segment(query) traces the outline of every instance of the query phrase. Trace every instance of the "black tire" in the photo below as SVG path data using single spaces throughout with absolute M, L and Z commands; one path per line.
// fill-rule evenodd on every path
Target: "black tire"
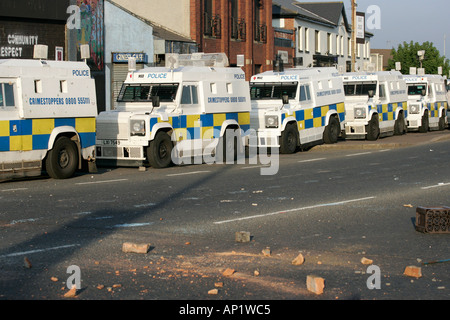
M 173 146 L 170 136 L 166 133 L 161 131 L 156 134 L 154 139 L 147 148 L 147 159 L 151 167 L 156 168 L 164 168 L 169 167 L 172 163 L 171 155 Z
M 339 122 L 335 117 L 331 117 L 329 121 L 329 123 L 325 128 L 323 136 L 324 143 L 329 144 L 334 144 L 338 142 L 338 140 L 340 132 L 340 126 Z
M 371 141 L 375 141 L 379 138 L 380 134 L 379 122 L 378 115 L 376 114 L 374 115 L 373 115 L 366 128 L 367 134 L 367 140 Z
M 280 153 L 283 154 L 292 154 L 296 152 L 298 145 L 299 134 L 297 129 L 295 125 L 291 124 L 288 124 L 283 132 L 281 136 L 280 147 Z
M 232 130 L 240 130 L 237 128 L 227 128 L 223 136 L 219 140 L 216 152 L 216 162 L 221 163 L 227 163 L 227 154 L 228 156 L 228 160 L 232 159 L 234 163 L 238 158 L 240 147 L 239 140 L 240 142 L 240 135 L 236 135 L 235 133 L 231 134 L 232 139 L 228 136 L 227 131 Z
M 440 117 L 439 122 L 439 131 L 441 131 L 445 130 L 445 116 L 444 114 Z
M 394 135 L 401 135 L 405 134 L 406 130 L 406 126 L 405 124 L 404 117 L 403 113 L 401 113 L 399 114 L 394 126 Z
M 422 126 L 419 127 L 419 132 L 422 133 L 427 133 L 429 130 L 429 120 L 428 111 L 426 111 L 422 118 Z
M 50 177 L 57 179 L 66 179 L 72 177 L 77 169 L 79 164 L 78 162 L 79 158 L 78 153 L 78 149 L 75 143 L 70 139 L 66 137 L 60 137 L 55 141 L 53 148 L 49 151 L 45 162 L 46 170 Z

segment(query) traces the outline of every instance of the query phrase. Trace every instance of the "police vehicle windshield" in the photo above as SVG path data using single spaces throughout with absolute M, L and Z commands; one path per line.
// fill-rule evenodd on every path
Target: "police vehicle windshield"
M 348 96 L 367 96 L 369 93 L 369 91 L 373 91 L 373 93 L 376 93 L 377 88 L 377 84 L 378 83 L 375 82 L 371 83 L 357 83 L 351 84 L 353 83 L 346 84 L 344 85 L 345 95 Z
M 412 85 L 409 85 L 408 88 L 408 95 L 420 95 L 422 94 L 422 90 L 426 90 L 427 88 L 425 84 L 416 84 Z
M 251 83 L 251 100 L 268 99 L 282 99 L 282 95 L 288 95 L 290 99 L 295 99 L 297 91 L 298 86 L 298 82 L 279 82 L 275 83 Z
M 153 96 L 159 96 L 161 102 L 172 102 L 175 100 L 178 89 L 179 83 L 175 83 L 171 84 L 124 84 L 118 97 L 117 102 L 151 102 Z

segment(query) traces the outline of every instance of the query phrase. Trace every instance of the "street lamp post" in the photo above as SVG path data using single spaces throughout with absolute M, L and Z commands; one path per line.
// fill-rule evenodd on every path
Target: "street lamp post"
M 351 0 L 352 2 L 352 72 L 355 72 L 356 70 L 356 61 L 357 46 L 356 24 L 356 9 L 357 7 L 356 0 Z

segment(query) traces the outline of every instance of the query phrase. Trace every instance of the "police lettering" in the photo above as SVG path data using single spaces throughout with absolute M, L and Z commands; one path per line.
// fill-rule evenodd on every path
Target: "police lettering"
M 150 73 L 149 75 L 148 73 L 148 78 L 155 79 L 166 79 L 167 77 L 167 73 Z
M 89 70 L 73 70 L 73 76 L 86 77 L 90 76 Z
M 288 76 L 281 76 L 281 80 L 288 81 L 297 80 L 298 78 L 298 76 L 296 75 L 292 75 Z

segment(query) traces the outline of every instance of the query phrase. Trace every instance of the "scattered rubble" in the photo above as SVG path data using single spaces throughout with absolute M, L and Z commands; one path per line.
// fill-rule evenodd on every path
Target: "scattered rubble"
M 373 264 L 373 260 L 363 257 L 361 260 L 361 263 L 365 265 L 369 265 Z
M 271 251 L 269 247 L 266 247 L 266 248 L 262 250 L 262 254 L 267 257 L 270 257 L 271 255 Z
M 69 291 L 64 294 L 64 297 L 67 298 L 71 298 L 76 297 L 77 291 L 77 289 L 75 285 L 69 290 Z
M 150 247 L 150 244 L 138 244 L 127 242 L 125 243 L 123 243 L 122 250 L 123 252 L 128 253 L 141 253 L 145 254 L 149 251 Z
M 228 268 L 222 273 L 224 277 L 225 276 L 230 276 L 234 274 L 235 272 L 235 270 L 233 269 Z
M 303 264 L 305 260 L 303 255 L 301 253 L 293 260 L 291 261 L 292 265 L 301 265 Z
M 324 282 L 326 281 L 322 278 L 314 275 L 308 275 L 307 278 L 307 287 L 308 291 L 312 292 L 318 295 L 322 294 L 325 286 Z
M 218 293 L 218 289 L 212 289 L 208 291 L 208 294 L 211 295 L 217 295 Z
M 242 231 L 235 233 L 235 241 L 238 242 L 243 243 L 250 242 L 250 238 L 251 238 L 250 232 Z
M 28 258 L 26 257 L 24 257 L 24 267 L 27 268 L 31 268 L 32 266 L 32 265 Z
M 405 268 L 404 275 L 412 277 L 418 278 L 422 277 L 421 267 L 413 266 L 408 266 Z

